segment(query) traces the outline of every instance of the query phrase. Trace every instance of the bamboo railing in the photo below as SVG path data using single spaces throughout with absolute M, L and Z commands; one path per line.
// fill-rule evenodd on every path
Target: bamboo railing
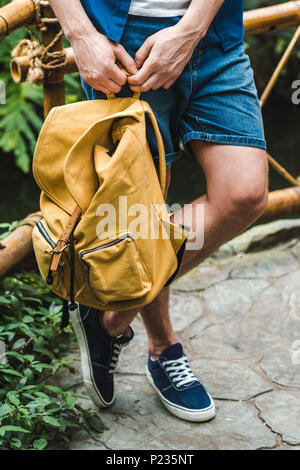
M 265 32 L 289 28 L 295 26 L 300 25 L 300 1 L 292 1 L 282 5 L 278 5 L 245 12 L 244 18 L 245 35 L 251 35 L 260 34 Z M 13 79 L 18 83 L 26 80 L 29 64 L 29 57 L 13 58 L 11 65 Z M 77 68 L 73 53 L 72 48 L 66 48 L 65 51 L 67 63 L 63 70 L 64 74 L 77 72 Z M 30 23 L 34 18 L 34 5 L 32 0 L 18 0 L 18 3 L 22 4 L 22 2 L 26 3 L 26 8 L 21 9 L 23 22 L 26 22 L 26 13 Z M 10 26 L 10 32 L 19 27 L 20 27 L 20 19 L 16 24 L 17 18 L 11 19 Z M 5 34 L 6 26 L 0 23 L 0 40 Z
M 281 5 L 277 5 L 244 12 L 244 20 L 245 32 L 252 35 L 270 31 L 285 29 L 300 24 L 300 0 L 296 1 L 291 1 Z M 8 34 L 26 24 L 33 24 L 35 20 L 35 4 L 33 0 L 16 0 L 0 9 L 0 14 L 2 18 L 0 18 L 0 41 Z
M 33 0 L 16 0 L 8 4 L 0 9 L 0 40 L 4 38 L 7 35 L 26 24 L 32 24 L 36 19 L 36 12 L 35 5 Z
M 47 47 L 61 30 L 58 22 L 54 20 L 54 14 L 47 1 L 29 0 L 15 0 L 0 9 L 0 40 L 12 32 L 25 25 L 32 25 L 39 24 L 42 34 L 42 48 Z M 246 35 L 251 35 L 300 26 L 300 0 L 244 12 L 244 25 Z M 72 48 L 63 49 L 62 36 L 53 45 L 52 51 L 60 52 L 64 51 L 65 55 L 64 64 L 56 69 L 50 70 L 45 70 L 45 75 L 43 80 L 44 94 L 44 116 L 46 117 L 52 107 L 61 105 L 65 103 L 64 74 L 72 73 L 77 70 Z M 294 187 L 270 193 L 267 207 L 260 220 L 265 221 L 287 216 L 300 215 L 300 189 L 297 179 L 288 174 L 284 169 L 269 156 L 270 163 L 291 183 L 295 185 Z M 27 225 L 17 229 L 16 233 L 11 235 L 1 243 L 0 275 L 4 274 L 16 265 L 16 260 L 21 260 L 32 251 L 31 238 L 32 227 Z M 18 83 L 26 80 L 30 64 L 30 56 L 15 57 L 11 63 L 11 71 L 13 79 Z M 269 83 L 263 96 L 264 100 L 270 92 L 277 78 L 293 49 L 298 38 L 296 33 L 292 46 L 290 45 Z M 38 220 L 41 214 L 37 213 L 34 220 Z

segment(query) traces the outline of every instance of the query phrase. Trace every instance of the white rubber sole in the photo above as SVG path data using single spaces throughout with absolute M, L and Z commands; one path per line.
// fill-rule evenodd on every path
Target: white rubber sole
M 81 319 L 79 308 L 79 304 L 77 304 L 77 309 L 69 311 L 70 315 L 70 319 L 78 342 L 80 350 L 81 356 L 81 367 L 83 379 L 85 385 L 88 392 L 89 396 L 96 406 L 100 408 L 106 408 L 112 405 L 114 401 L 114 396 L 111 402 L 106 402 L 101 395 L 96 385 L 94 380 L 90 356 L 89 351 L 88 344 L 85 332 Z
M 174 404 L 166 399 L 157 388 L 154 383 L 151 374 L 146 366 L 146 375 L 150 383 L 158 395 L 160 399 L 165 407 L 170 413 L 183 420 L 194 422 L 203 422 L 208 421 L 214 418 L 216 413 L 215 410 L 215 405 L 213 401 L 211 396 L 208 394 L 211 400 L 212 404 L 208 407 L 204 409 L 198 410 L 194 410 L 192 411 L 183 407 Z

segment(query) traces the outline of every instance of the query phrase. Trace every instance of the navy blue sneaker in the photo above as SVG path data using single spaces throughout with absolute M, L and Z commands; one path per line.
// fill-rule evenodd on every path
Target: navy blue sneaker
M 177 343 L 168 347 L 164 350 L 155 362 L 149 357 L 146 373 L 148 379 L 166 408 L 174 415 L 187 421 L 198 422 L 206 421 L 212 419 L 215 415 L 215 406 L 211 397 L 200 382 L 194 375 L 189 365 L 181 344 Z
M 104 330 L 99 320 L 99 310 L 81 305 L 77 304 L 76 310 L 70 310 L 70 319 L 79 344 L 81 355 L 81 363 L 83 379 L 91 399 L 99 408 L 106 408 L 113 404 L 114 400 L 114 383 L 113 374 L 117 365 L 120 353 L 123 347 L 129 344 L 134 335 L 130 326 L 127 333 L 118 337 L 112 337 Z

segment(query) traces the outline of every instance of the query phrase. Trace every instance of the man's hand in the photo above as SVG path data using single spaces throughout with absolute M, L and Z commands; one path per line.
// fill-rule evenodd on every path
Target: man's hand
M 97 32 L 93 32 L 92 34 L 79 36 L 70 41 L 73 48 L 74 56 L 80 73 L 84 81 L 92 87 L 105 93 L 113 92 L 118 93 L 127 80 L 126 74 L 122 72 L 116 63 L 117 60 L 130 74 L 136 74 L 138 70 L 133 59 L 120 44 L 114 42 L 108 39 L 103 35 Z
M 115 42 L 110 40 L 104 35 L 98 32 L 88 17 L 84 10 L 80 0 L 69 0 L 67 9 L 65 0 L 49 0 L 50 4 L 54 11 L 60 23 L 67 38 L 72 46 L 75 58 L 79 71 L 85 82 L 94 88 L 107 94 L 110 92 L 118 93 L 127 80 L 126 74 L 120 70 L 116 63 L 117 60 L 127 70 L 129 74 L 134 74 L 138 71 L 134 61 L 121 45 Z
M 179 23 L 177 25 L 161 30 L 149 37 L 136 53 L 135 60 L 136 64 L 139 69 L 138 73 L 128 78 L 128 82 L 132 91 L 147 91 L 151 89 L 155 90 L 161 88 L 168 89 L 176 80 L 181 74 L 184 68 L 189 61 L 192 55 L 199 38 L 186 33 L 180 28 Z
M 162 30 L 149 37 L 137 52 L 135 58 L 137 66 L 140 70 L 133 76 L 128 78 L 128 82 L 133 91 L 145 91 L 161 88 L 168 89 L 177 79 L 181 74 L 184 68 L 189 61 L 197 44 L 205 35 L 216 14 L 224 2 L 224 0 L 191 0 L 190 6 L 185 14 L 176 25 Z

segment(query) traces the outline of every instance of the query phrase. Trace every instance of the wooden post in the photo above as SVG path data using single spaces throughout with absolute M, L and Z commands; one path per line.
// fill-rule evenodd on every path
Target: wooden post
M 51 109 L 56 106 L 65 105 L 65 91 L 64 74 L 63 67 L 49 71 L 45 70 L 44 91 L 44 117 L 46 118 Z M 44 46 L 49 45 L 59 32 L 61 30 L 59 23 L 48 23 L 45 31 L 42 32 L 42 41 Z M 50 18 L 55 18 L 54 13 L 50 6 L 45 6 L 43 9 L 43 16 Z M 63 39 L 61 36 L 60 38 L 53 48 L 53 51 L 63 51 Z
M 0 8 L 0 40 L 4 38 L 8 34 L 21 27 L 25 24 L 30 24 L 34 22 L 35 18 L 35 6 L 33 0 L 16 0 Z
M 300 216 L 300 187 L 294 187 L 281 190 L 274 191 L 269 193 L 269 198 L 266 210 L 265 211 L 260 218 L 259 221 L 263 222 L 278 219 L 283 217 Z
M 291 27 L 300 25 L 300 0 L 296 1 L 291 1 L 286 3 L 258 9 L 244 12 L 244 25 L 246 34 L 250 35 L 253 34 L 259 34 L 270 31 L 285 29 Z
M 21 57 L 16 57 L 12 60 L 10 65 L 11 73 L 13 79 L 16 83 L 20 83 L 26 81 L 27 76 L 30 64 L 30 60 L 29 56 L 19 56 Z M 79 71 L 78 70 L 74 57 L 72 48 L 64 48 L 64 52 L 66 57 L 66 63 L 63 69 L 64 75 L 72 73 Z
M 21 223 L 20 226 L 16 229 L 5 239 L 0 243 L 0 276 L 4 275 L 8 272 L 13 269 L 33 253 L 32 236 L 33 225 L 39 221 L 42 217 L 40 212 L 28 215 Z

